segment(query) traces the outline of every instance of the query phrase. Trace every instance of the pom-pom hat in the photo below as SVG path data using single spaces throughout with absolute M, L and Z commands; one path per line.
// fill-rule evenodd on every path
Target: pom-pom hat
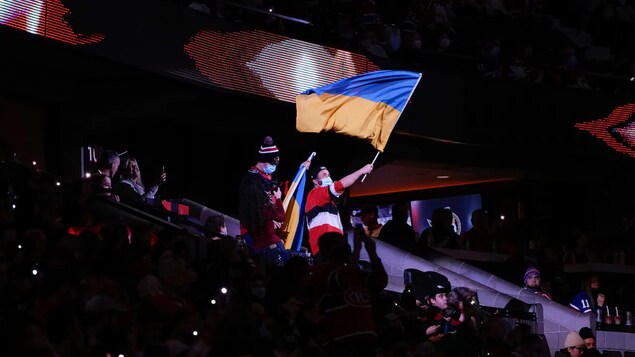
M 275 145 L 271 136 L 266 136 L 263 141 L 263 145 L 261 145 L 259 151 L 258 162 L 264 162 L 277 165 L 280 159 L 279 148 Z

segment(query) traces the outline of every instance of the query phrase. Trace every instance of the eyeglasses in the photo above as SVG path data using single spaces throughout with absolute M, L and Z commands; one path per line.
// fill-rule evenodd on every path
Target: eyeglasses
M 574 346 L 569 348 L 573 349 L 577 349 L 578 351 L 582 351 L 586 350 L 586 347 L 582 346 Z

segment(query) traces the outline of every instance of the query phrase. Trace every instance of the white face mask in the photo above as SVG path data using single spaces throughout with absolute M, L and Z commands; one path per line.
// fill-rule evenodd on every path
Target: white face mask
M 263 171 L 267 174 L 271 174 L 275 172 L 277 166 L 272 164 L 266 163 Z
M 324 178 L 320 181 L 321 185 L 321 187 L 324 187 L 333 184 L 333 180 L 329 177 L 325 177 L 327 178 Z

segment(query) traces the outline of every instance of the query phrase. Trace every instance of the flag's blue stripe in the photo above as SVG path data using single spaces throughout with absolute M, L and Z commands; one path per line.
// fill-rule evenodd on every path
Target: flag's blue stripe
M 297 220 L 298 224 L 295 228 L 295 233 L 293 238 L 293 242 L 290 250 L 299 251 L 302 245 L 303 240 L 304 228 L 304 194 L 306 178 L 306 175 L 303 175 L 300 181 L 296 190 L 294 199 L 298 207 L 297 211 L 299 216 Z
M 308 94 L 314 93 L 318 95 L 326 93 L 334 95 L 341 95 L 353 97 L 360 97 L 375 102 L 382 102 L 402 112 L 406 105 L 411 93 L 419 80 L 422 74 L 414 72 L 398 70 L 379 70 L 343 79 L 321 87 L 309 89 L 301 94 Z

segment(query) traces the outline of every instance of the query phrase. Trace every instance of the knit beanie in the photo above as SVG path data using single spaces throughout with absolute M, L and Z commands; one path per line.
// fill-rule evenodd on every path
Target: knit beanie
M 527 283 L 528 278 L 532 275 L 536 275 L 539 279 L 541 275 L 539 270 L 534 267 L 529 267 L 525 273 L 524 275 L 523 282 L 525 286 Z
M 570 332 L 565 339 L 564 348 L 566 348 L 578 346 L 582 346 L 585 344 L 584 341 L 580 335 L 576 332 Z
M 259 151 L 258 162 L 277 164 L 280 158 L 279 151 L 276 145 L 274 145 L 272 137 L 266 136 L 263 141 L 263 145 L 261 145 Z

